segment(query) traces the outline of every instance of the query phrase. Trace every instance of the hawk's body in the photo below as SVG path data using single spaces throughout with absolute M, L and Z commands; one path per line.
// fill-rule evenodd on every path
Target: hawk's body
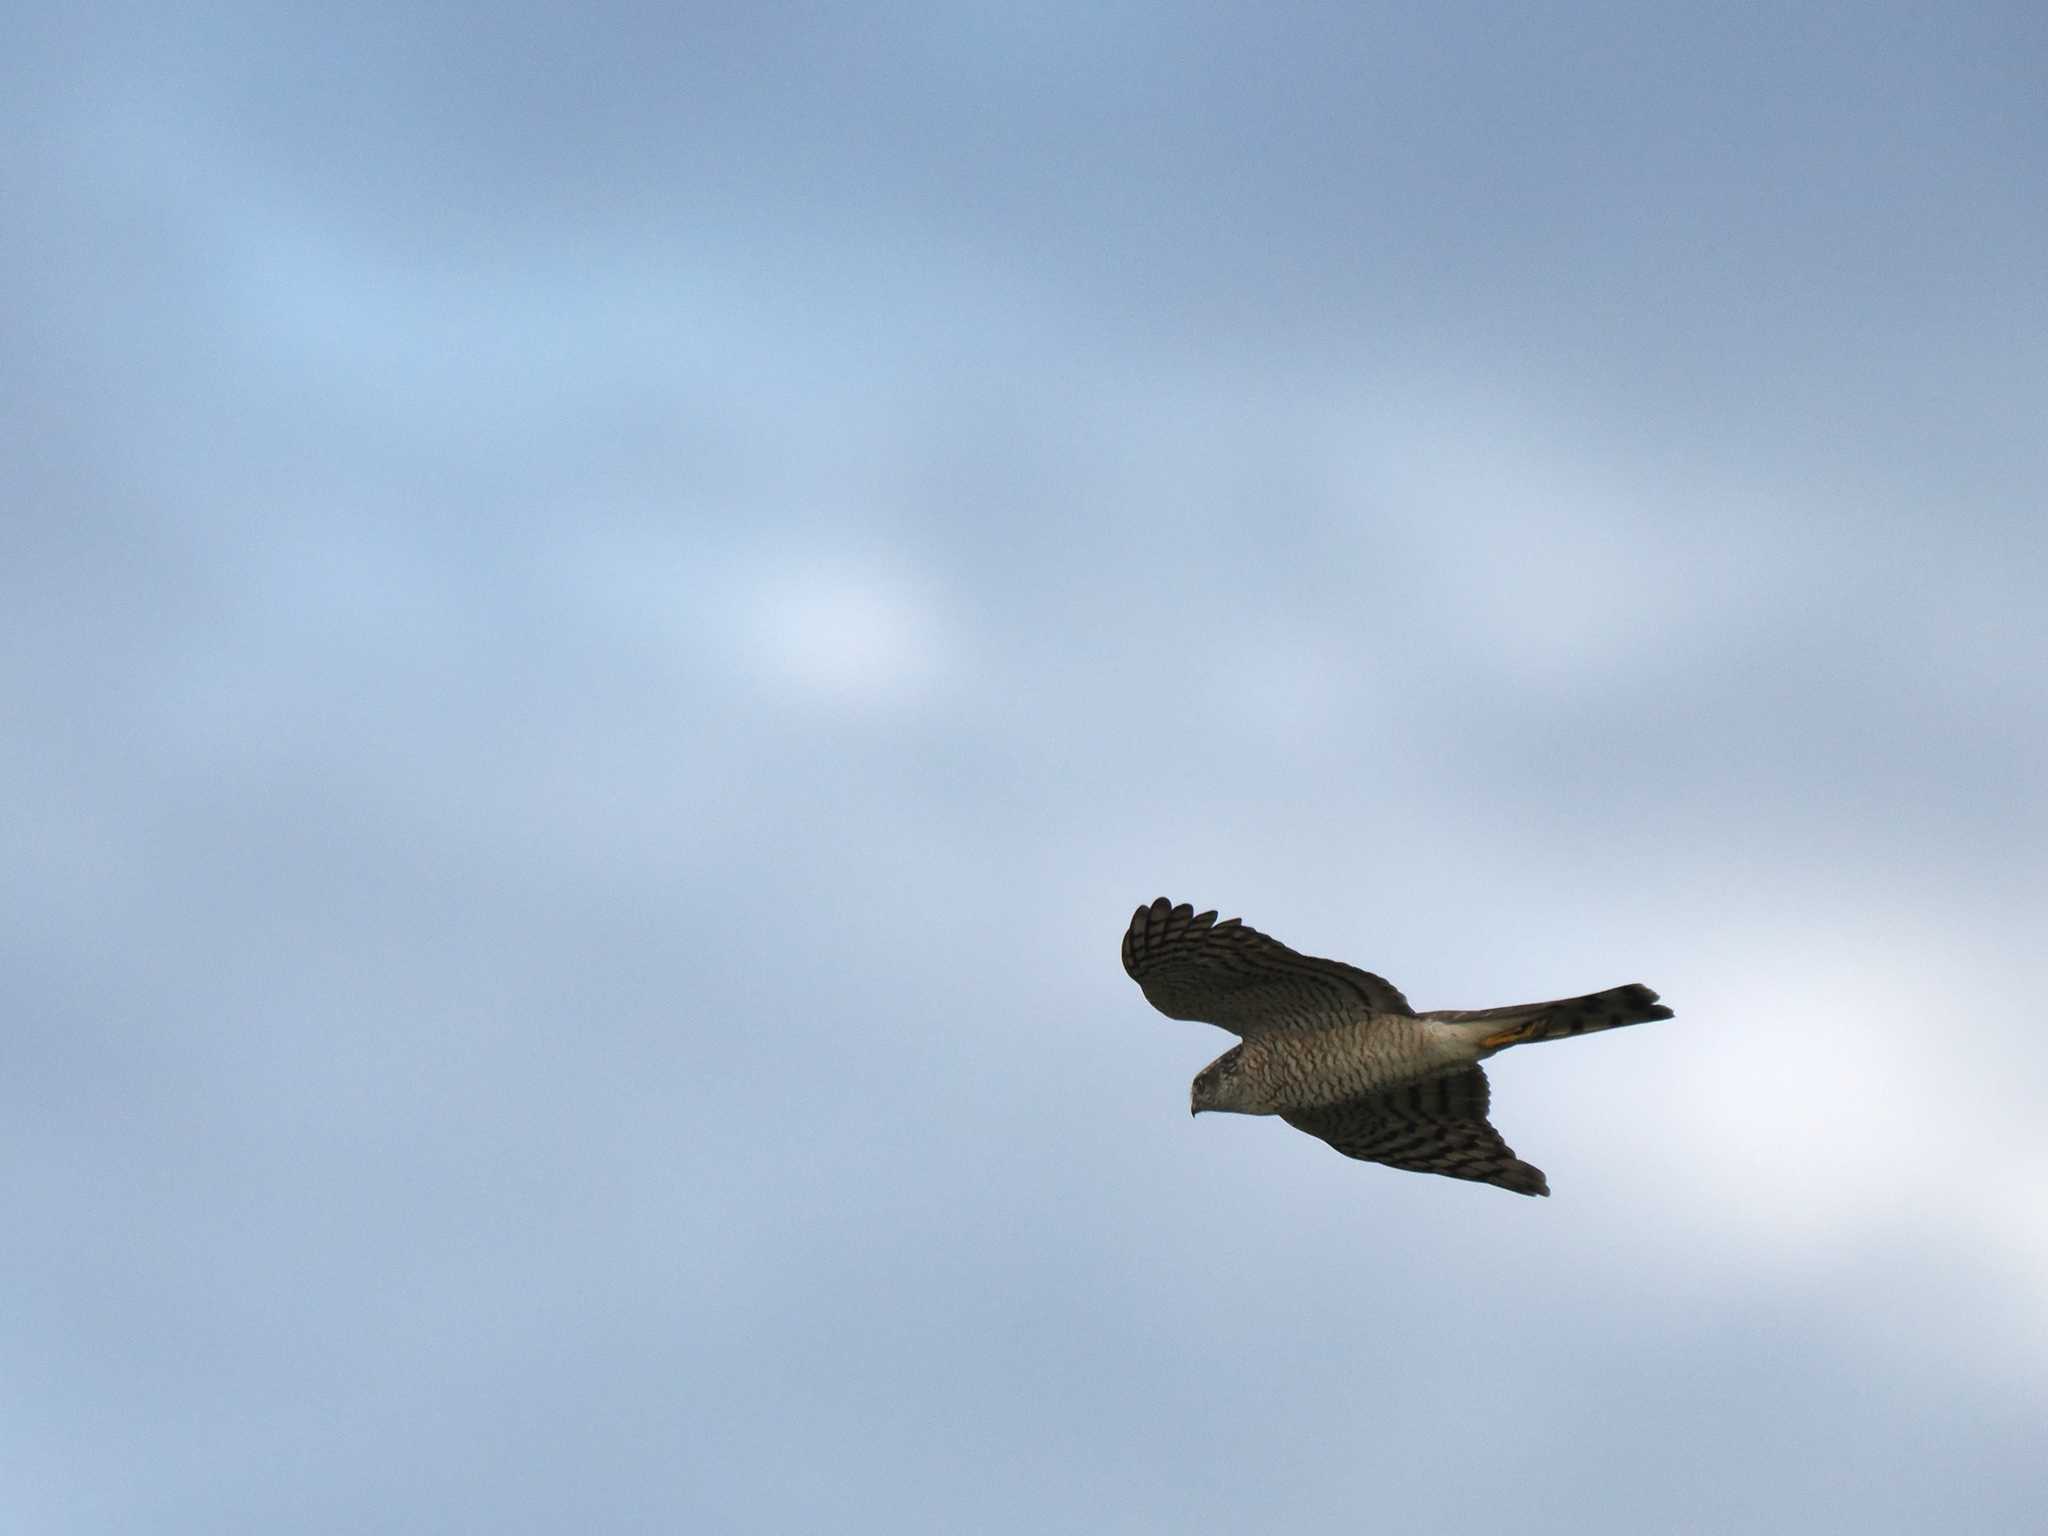
M 1507 1047 L 1671 1017 L 1654 992 L 1638 983 L 1574 999 L 1482 1010 L 1415 1013 L 1399 991 L 1381 978 L 1338 961 L 1304 956 L 1242 924 L 1160 899 L 1136 910 L 1123 942 L 1124 966 L 1155 1007 L 1172 1017 L 1210 1022 L 1239 1035 L 1242 1042 L 1199 1073 L 1191 1088 L 1191 1108 L 1278 1115 L 1354 1158 L 1499 1185 L 1522 1194 L 1549 1194 L 1542 1171 L 1516 1158 L 1487 1120 L 1488 1086 L 1478 1062 Z

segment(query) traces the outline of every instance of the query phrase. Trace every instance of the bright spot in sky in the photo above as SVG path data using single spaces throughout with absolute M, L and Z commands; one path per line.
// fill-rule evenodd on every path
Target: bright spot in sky
M 937 672 L 937 627 L 930 609 L 899 576 L 846 562 L 777 570 L 757 590 L 751 628 L 755 657 L 767 670 L 808 694 L 857 705 L 901 700 L 927 686 Z

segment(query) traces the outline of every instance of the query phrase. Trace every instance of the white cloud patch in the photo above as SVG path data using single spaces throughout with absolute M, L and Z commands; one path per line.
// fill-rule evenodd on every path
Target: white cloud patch
M 760 671 L 806 697 L 860 705 L 896 702 L 915 697 L 933 684 L 940 674 L 940 626 L 933 607 L 904 574 L 866 561 L 823 560 L 778 564 L 753 575 L 743 617 L 746 654 Z
M 617 534 L 584 554 L 581 598 L 616 632 L 671 656 L 701 675 L 740 681 L 749 689 L 810 704 L 867 707 L 907 704 L 925 696 L 945 678 L 960 641 L 931 583 L 899 561 L 839 550 L 800 551 L 786 546 L 706 546 L 684 533 Z
M 1542 1134 L 1546 1151 L 1556 1130 L 1579 1142 L 1572 1154 L 1638 1187 L 1629 1198 L 1647 1211 L 1663 1202 L 1691 1215 L 1686 1261 L 1734 1280 L 1826 1289 L 1843 1273 L 1866 1271 L 1871 1253 L 1900 1253 L 1939 1277 L 1945 1314 L 1917 1319 L 1918 1348 L 1980 1357 L 1982 1368 L 2009 1371 L 2013 1354 L 2048 1364 L 2048 1230 L 2038 1197 L 2048 1170 L 2034 1127 L 2039 1092 L 2004 1021 L 1977 1015 L 2015 975 L 1932 921 L 1836 905 L 1815 894 L 1805 910 L 1832 913 L 1834 932 L 1786 913 L 1784 923 L 1706 933 L 1694 974 L 1657 978 L 1680 1017 L 1659 1029 L 1682 1060 L 1675 1071 L 1623 1049 L 1580 1051 L 1574 1063 L 1532 1061 L 1515 1076 L 1555 1120 Z M 1866 1323 L 1890 1329 L 1898 1320 L 1889 1309 L 1848 1308 Z M 1639 1148 L 1639 1157 L 1612 1166 L 1614 1148 Z

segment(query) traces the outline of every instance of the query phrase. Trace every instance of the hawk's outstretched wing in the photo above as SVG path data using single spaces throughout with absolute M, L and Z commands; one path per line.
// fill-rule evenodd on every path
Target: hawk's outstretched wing
M 1377 976 L 1338 961 L 1305 956 L 1233 919 L 1217 923 L 1214 911 L 1196 915 L 1188 904 L 1174 906 L 1164 897 L 1136 910 L 1122 944 L 1123 965 L 1153 1005 L 1172 1018 L 1209 1022 L 1241 1036 L 1282 1029 L 1323 1027 L 1371 1013 L 1413 1013 L 1399 989 Z
M 1401 1169 L 1489 1183 L 1525 1195 L 1549 1195 L 1546 1179 L 1540 1169 L 1518 1159 L 1487 1120 L 1489 1089 L 1484 1072 L 1477 1066 L 1449 1075 L 1407 1084 L 1327 1107 L 1282 1113 L 1287 1123 L 1325 1141 L 1344 1155 Z

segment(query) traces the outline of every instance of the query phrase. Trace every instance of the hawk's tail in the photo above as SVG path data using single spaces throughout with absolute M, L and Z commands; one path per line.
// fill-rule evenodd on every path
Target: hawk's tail
M 1470 1027 L 1478 1047 L 1490 1052 L 1516 1045 L 1548 1041 L 1640 1023 L 1672 1018 L 1674 1011 L 1658 1002 L 1658 993 L 1641 984 L 1629 984 L 1590 995 L 1542 1003 L 1478 1010 L 1431 1012 L 1421 1017 Z

